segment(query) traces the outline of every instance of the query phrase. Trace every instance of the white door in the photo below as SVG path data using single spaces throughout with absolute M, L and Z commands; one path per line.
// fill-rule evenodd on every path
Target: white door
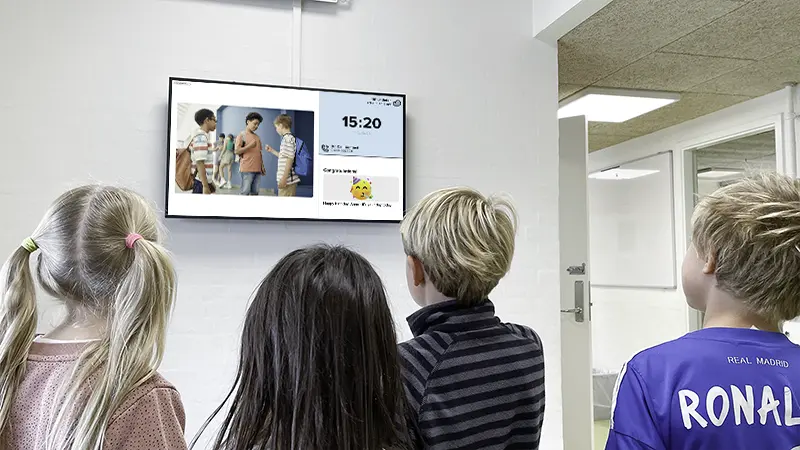
M 587 191 L 588 128 L 586 118 L 581 116 L 559 120 L 559 230 L 561 305 L 561 364 L 563 409 L 562 414 L 564 450 L 592 450 L 594 443 L 593 418 L 591 332 L 591 310 L 589 276 L 589 241 Z

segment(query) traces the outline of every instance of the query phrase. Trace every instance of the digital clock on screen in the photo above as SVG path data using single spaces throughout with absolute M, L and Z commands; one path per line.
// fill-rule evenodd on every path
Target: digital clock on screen
M 346 128 L 378 129 L 380 129 L 382 125 L 381 119 L 377 117 L 366 117 L 348 116 L 344 116 L 342 120 Z

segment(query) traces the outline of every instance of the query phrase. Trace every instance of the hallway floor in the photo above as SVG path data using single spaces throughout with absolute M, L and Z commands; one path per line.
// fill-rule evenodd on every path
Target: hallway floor
M 595 444 L 594 449 L 597 450 L 603 450 L 605 447 L 609 432 L 609 420 L 600 420 L 594 422 L 594 440 Z

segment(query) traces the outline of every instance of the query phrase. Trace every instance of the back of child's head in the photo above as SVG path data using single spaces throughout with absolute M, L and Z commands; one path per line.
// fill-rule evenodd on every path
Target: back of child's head
M 800 315 L 800 180 L 774 173 L 764 173 L 751 176 L 722 188 L 700 200 L 694 212 L 692 240 L 701 258 L 714 258 L 717 287 L 745 303 L 749 310 L 766 319 L 777 322 L 789 320 Z
M 168 320 L 174 299 L 175 277 L 171 260 L 160 244 L 162 237 L 156 212 L 141 196 L 125 188 L 92 185 L 69 190 L 55 201 L 31 236 L 6 260 L 0 280 L 0 393 L 0 434 L 7 430 L 15 391 L 25 375 L 26 361 L 36 328 L 37 310 L 34 280 L 29 263 L 31 254 L 37 250 L 36 271 L 38 282 L 47 293 L 63 301 L 70 311 L 101 319 L 106 325 L 99 340 L 87 346 L 77 362 L 71 379 L 64 381 L 49 428 L 48 449 L 98 449 L 110 416 L 133 388 L 145 378 L 153 374 L 162 357 Z M 85 383 L 91 378 L 93 384 L 87 393 Z
M 424 268 L 426 276 L 440 293 L 468 305 L 476 304 L 484 300 L 509 270 L 514 253 L 517 222 L 517 214 L 510 200 L 502 196 L 486 197 L 474 189 L 463 187 L 453 187 L 436 191 L 426 196 L 407 213 L 401 225 L 401 234 L 406 254 L 418 259 Z
M 196 112 L 194 117 L 195 121 L 198 126 L 202 126 L 206 121 L 211 119 L 214 117 L 214 113 L 211 110 L 203 108 Z
M 369 262 L 357 253 L 342 247 L 314 246 L 294 251 L 282 258 L 261 283 L 248 310 L 243 332 L 237 379 L 226 400 L 214 413 L 203 429 L 233 396 L 231 406 L 216 437 L 214 448 L 222 450 L 247 450 L 258 448 L 293 450 L 354 450 L 400 448 L 406 443 L 407 435 L 400 424 L 405 405 L 399 369 L 394 324 L 382 281 Z
M 287 114 L 279 114 L 274 121 L 274 125 L 279 125 L 286 129 L 291 129 L 293 124 L 293 120 L 291 116 Z

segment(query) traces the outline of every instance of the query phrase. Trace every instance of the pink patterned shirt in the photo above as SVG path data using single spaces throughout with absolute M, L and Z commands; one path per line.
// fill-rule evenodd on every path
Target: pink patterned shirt
M 185 414 L 180 396 L 174 387 L 161 376 L 157 374 L 131 392 L 118 410 L 114 412 L 107 427 L 104 450 L 187 450 L 187 445 L 184 436 Z M 50 418 L 46 416 L 51 410 L 58 389 L 63 379 L 70 374 L 79 355 L 86 343 L 52 343 L 35 341 L 30 350 L 24 379 L 16 393 L 11 414 L 10 429 L 6 434 L 8 450 L 38 450 L 44 448 L 47 424 Z

